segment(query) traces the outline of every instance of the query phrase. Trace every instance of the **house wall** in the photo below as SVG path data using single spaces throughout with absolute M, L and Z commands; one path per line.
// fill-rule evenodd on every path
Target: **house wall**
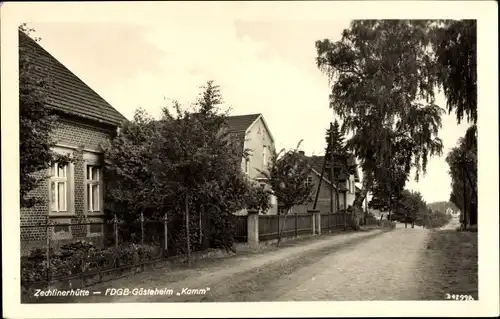
M 350 175 L 349 177 L 349 181 L 351 184 L 351 190 L 347 192 L 346 193 L 346 207 L 352 206 L 354 202 L 355 198 L 355 186 L 354 179 L 355 181 L 354 175 Z
M 74 155 L 74 162 L 70 164 L 68 177 L 70 180 L 69 185 L 71 200 L 67 202 L 70 211 L 66 213 L 60 213 L 56 216 L 49 212 L 49 188 L 50 184 L 49 179 L 31 193 L 42 200 L 42 203 L 33 207 L 28 209 L 22 208 L 20 212 L 20 218 L 21 226 L 34 226 L 40 223 L 46 223 L 46 216 L 50 213 L 51 219 L 57 222 L 63 223 L 76 222 L 86 215 L 86 200 L 85 177 L 86 165 L 98 164 L 102 164 L 101 154 L 99 145 L 109 139 L 115 133 L 110 129 L 106 129 L 81 123 L 74 120 L 61 119 L 58 122 L 53 134 L 57 146 L 54 150 L 59 153 Z M 35 227 L 25 228 L 21 227 L 21 243 L 35 242 L 46 238 L 46 229 L 43 227 Z M 72 237 L 87 236 L 87 226 L 72 226 L 71 231 Z M 92 215 L 92 220 L 96 222 L 102 221 L 102 213 Z M 37 172 L 37 176 L 49 176 L 49 170 Z M 103 210 L 103 203 L 101 203 L 101 213 Z M 76 149 L 81 146 L 81 151 Z M 100 187 L 102 193 L 104 187 Z
M 248 177 L 255 180 L 264 176 L 259 171 L 265 171 L 269 162 L 270 155 L 275 146 L 273 141 L 261 118 L 251 127 L 250 131 L 246 133 L 244 148 L 249 150 L 250 165 L 248 175 Z M 267 212 L 267 214 L 277 214 L 278 210 L 277 200 L 273 197 L 271 200 L 271 207 Z M 242 159 L 242 170 L 245 171 L 246 164 L 244 159 Z M 246 214 L 245 210 L 236 213 L 239 215 Z M 263 155 L 264 147 L 266 147 L 266 159 Z
M 257 123 L 254 124 L 250 131 L 246 133 L 246 138 L 244 147 L 250 150 L 250 168 L 248 176 L 255 179 L 262 176 L 259 170 L 265 170 L 269 161 L 270 149 L 267 150 L 266 162 L 264 162 L 263 156 L 263 152 L 264 146 L 269 148 L 274 149 L 274 143 L 271 138 L 263 123 L 262 118 L 260 118 Z M 243 159 L 242 164 L 242 169 L 245 170 L 245 162 Z
M 318 210 L 322 213 L 330 213 L 330 191 L 332 187 L 331 185 L 327 183 L 323 180 L 321 184 L 320 190 L 316 207 L 317 211 Z M 294 212 L 299 213 L 307 213 L 307 210 L 313 209 L 314 203 L 310 203 L 306 205 L 298 205 L 294 208 Z M 313 192 L 312 196 L 313 200 L 314 200 L 319 183 L 320 179 L 318 175 L 313 172 L 308 176 L 312 176 L 313 184 Z M 337 206 L 336 202 L 335 193 L 334 194 L 334 212 Z

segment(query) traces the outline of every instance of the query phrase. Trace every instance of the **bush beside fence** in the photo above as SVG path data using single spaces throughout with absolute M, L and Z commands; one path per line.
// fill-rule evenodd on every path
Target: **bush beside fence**
M 90 222 L 86 220 L 67 223 L 63 223 L 48 219 L 46 223 L 39 225 L 21 225 L 21 234 L 38 234 L 38 236 L 31 236 L 31 241 L 25 238 L 22 242 L 21 255 L 21 291 L 29 294 L 33 288 L 43 288 L 52 283 L 69 279 L 81 279 L 92 274 L 119 268 L 127 267 L 161 259 L 165 253 L 165 221 L 141 219 L 137 221 L 125 223 L 116 218 L 107 222 Z

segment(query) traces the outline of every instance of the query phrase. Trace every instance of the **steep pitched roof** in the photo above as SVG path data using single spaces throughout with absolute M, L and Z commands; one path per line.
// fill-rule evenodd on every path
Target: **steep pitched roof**
M 244 144 L 247 131 L 258 118 L 262 116 L 262 114 L 258 113 L 257 114 L 237 115 L 227 117 L 226 122 L 228 128 L 228 132 L 231 134 L 234 141 L 238 143 L 244 148 Z
M 228 116 L 227 119 L 227 124 L 230 132 L 235 133 L 242 133 L 244 134 L 251 124 L 253 124 L 261 114 L 250 114 L 246 115 L 242 115 Z
M 316 171 L 321 172 L 323 168 L 324 160 L 324 156 L 307 156 L 307 159 L 309 163 Z M 359 175 L 358 175 L 356 166 L 357 166 L 356 162 L 354 158 L 355 157 L 352 157 L 348 159 L 348 164 L 352 167 L 353 167 L 355 171 L 354 172 L 355 180 L 358 181 L 359 179 Z M 348 179 L 348 175 L 344 173 L 341 173 L 337 178 L 341 181 Z M 328 170 L 325 174 L 326 177 L 329 178 L 329 173 Z
M 127 119 L 73 73 L 36 42 L 23 32 L 19 30 L 19 46 L 25 49 L 20 51 L 20 54 L 25 54 L 37 68 L 39 75 L 44 77 L 48 76 L 52 81 L 54 88 L 48 91 L 48 105 L 57 111 L 102 123 L 118 126 Z

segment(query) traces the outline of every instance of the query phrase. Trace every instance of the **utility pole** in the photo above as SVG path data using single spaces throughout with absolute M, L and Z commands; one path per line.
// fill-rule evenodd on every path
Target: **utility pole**
M 317 202 L 319 194 L 321 187 L 322 181 L 324 176 L 327 160 L 327 154 L 330 149 L 330 143 L 329 145 L 328 143 L 327 148 L 324 158 L 323 165 L 320 178 L 317 189 L 314 202 L 313 205 L 313 210 L 316 209 Z

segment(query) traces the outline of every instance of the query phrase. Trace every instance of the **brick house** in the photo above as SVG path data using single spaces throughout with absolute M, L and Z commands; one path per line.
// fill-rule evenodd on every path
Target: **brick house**
M 269 162 L 270 155 L 275 149 L 274 139 L 262 114 L 250 114 L 246 115 L 242 115 L 228 116 L 227 121 L 228 131 L 234 136 L 235 142 L 243 145 L 243 148 L 250 151 L 248 158 L 243 158 L 241 166 L 243 171 L 250 179 L 268 187 L 265 176 L 259 171 L 265 171 Z M 278 206 L 275 196 L 271 196 L 271 207 L 266 214 L 277 214 Z M 247 214 L 245 210 L 235 213 L 241 215 Z
M 33 226 L 46 221 L 47 216 L 56 223 L 67 223 L 81 221 L 86 218 L 89 222 L 99 222 L 103 220 L 104 210 L 104 188 L 101 169 L 103 162 L 100 144 L 117 134 L 119 128 L 126 118 L 49 53 L 27 35 L 19 30 L 19 44 L 23 52 L 40 71 L 40 75 L 49 77 L 53 82 L 53 88 L 48 91 L 48 105 L 59 116 L 53 136 L 56 143 L 55 152 L 72 156 L 74 161 L 62 167 L 55 164 L 48 170 L 37 174 L 50 176 L 46 183 L 38 188 L 31 194 L 42 199 L 42 204 L 28 209 L 21 209 L 21 242 L 29 246 L 47 238 L 46 230 L 42 227 L 22 227 Z M 52 239 L 59 240 L 86 237 L 100 237 L 103 232 L 103 225 L 69 226 L 53 226 Z

